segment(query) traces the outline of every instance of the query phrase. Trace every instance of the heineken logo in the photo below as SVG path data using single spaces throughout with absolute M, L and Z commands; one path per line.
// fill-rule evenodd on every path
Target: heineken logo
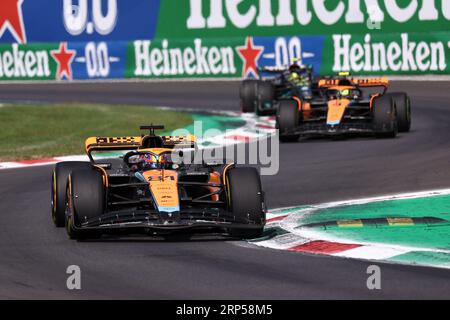
M 72 62 L 76 54 L 76 50 L 68 50 L 67 43 L 63 42 L 54 50 L 39 49 L 35 46 L 26 46 L 15 43 L 9 46 L 3 46 L 0 50 L 0 78 L 7 79 L 51 79 L 53 74 L 53 79 L 61 80 L 62 79 L 72 79 Z
M 230 46 L 204 46 L 201 39 L 195 39 L 191 44 L 184 47 L 171 47 L 168 40 L 164 39 L 160 43 L 147 40 L 134 41 L 135 65 L 134 76 L 174 76 L 185 75 L 190 76 L 227 75 L 236 73 L 236 68 L 234 60 L 234 48 Z
M 412 41 L 407 33 L 403 33 L 395 37 L 398 38 L 394 41 L 384 40 L 375 42 L 370 34 L 365 35 L 363 42 L 354 41 L 353 36 L 349 34 L 339 35 L 333 35 L 334 53 L 334 60 L 333 71 L 374 72 L 383 72 L 387 71 L 402 72 L 441 72 L 446 70 L 447 66 L 446 60 L 447 42 L 439 41 Z
M 46 77 L 50 76 L 51 72 L 50 71 L 49 56 L 47 51 L 45 50 L 20 49 L 18 44 L 11 44 L 11 50 L 4 50 L 0 51 L 0 78 L 23 78 Z
M 434 1 L 420 1 L 416 0 L 402 1 L 400 6 L 396 0 L 375 1 L 371 0 L 332 1 L 314 0 L 298 0 L 294 1 L 284 0 L 272 1 L 268 0 L 252 1 L 250 5 L 243 5 L 243 1 L 229 0 L 189 0 L 189 14 L 186 23 L 188 29 L 219 29 L 226 28 L 231 25 L 242 30 L 254 24 L 259 27 L 288 26 L 297 25 L 301 27 L 317 22 L 323 25 L 331 26 L 341 22 L 348 24 L 365 24 L 368 17 L 376 18 L 377 22 L 383 22 L 389 19 L 401 24 L 407 23 L 416 17 L 419 21 L 436 21 L 443 18 L 450 21 L 450 4 L 448 0 Z

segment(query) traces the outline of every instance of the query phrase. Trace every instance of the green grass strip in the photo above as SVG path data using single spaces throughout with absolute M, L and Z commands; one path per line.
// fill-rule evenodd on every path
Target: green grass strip
M 145 124 L 164 124 L 167 132 L 191 125 L 193 121 L 192 117 L 189 113 L 164 110 L 142 106 L 90 104 L 59 104 L 43 105 L 26 104 L 22 105 L 0 105 L 0 161 L 8 161 L 26 159 L 35 159 L 66 155 L 84 154 L 84 140 L 90 136 L 116 136 L 139 135 L 139 126 Z

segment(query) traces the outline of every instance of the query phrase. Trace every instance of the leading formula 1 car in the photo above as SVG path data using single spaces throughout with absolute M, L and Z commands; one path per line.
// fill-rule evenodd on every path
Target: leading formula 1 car
M 276 121 L 276 126 L 279 130 L 279 134 L 281 142 L 296 141 L 301 136 L 333 136 L 347 134 L 372 134 L 379 138 L 388 137 L 392 138 L 396 137 L 398 132 L 409 132 L 411 125 L 411 102 L 407 94 L 402 92 L 387 93 L 389 82 L 387 78 L 351 78 L 345 73 L 341 73 L 339 76 L 320 80 L 318 84 L 318 92 L 313 99 L 308 101 L 297 97 L 280 101 Z
M 155 134 L 155 130 L 164 128 L 164 126 L 141 126 L 141 130 L 149 130 L 149 134 L 129 137 L 91 137 L 86 140 L 85 145 L 90 162 L 61 162 L 56 164 L 52 176 L 52 217 L 56 227 L 65 227 L 70 238 L 75 239 L 97 237 L 104 233 L 141 233 L 150 232 L 163 233 L 183 229 L 203 229 L 220 230 L 234 237 L 245 238 L 258 237 L 262 232 L 265 222 L 265 203 L 259 174 L 254 167 L 237 167 L 233 164 L 188 164 L 173 158 L 175 154 L 185 159 L 186 154 L 196 149 L 196 138 L 192 136 L 160 136 Z M 121 159 L 108 159 L 108 164 L 103 157 L 99 162 L 99 155 L 118 151 L 123 155 Z

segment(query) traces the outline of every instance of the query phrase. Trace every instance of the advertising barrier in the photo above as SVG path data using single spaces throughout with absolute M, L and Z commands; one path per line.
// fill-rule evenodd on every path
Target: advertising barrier
M 450 2 L 445 0 L 316 0 L 163 0 L 136 0 L 132 2 L 123 0 L 2 0 L 0 4 L 0 80 L 86 80 L 147 78 L 152 79 L 175 78 L 229 78 L 256 77 L 258 66 L 287 66 L 294 57 L 304 64 L 312 65 L 316 74 L 325 75 L 347 70 L 354 74 L 382 75 L 450 74 Z

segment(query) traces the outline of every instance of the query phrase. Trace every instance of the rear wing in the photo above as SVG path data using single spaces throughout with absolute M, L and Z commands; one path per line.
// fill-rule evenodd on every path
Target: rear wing
M 270 73 L 282 73 L 290 70 L 290 67 L 288 66 L 262 66 L 264 67 L 259 67 L 258 70 L 259 72 Z M 308 65 L 297 65 L 298 69 L 302 70 L 311 71 L 312 71 L 312 66 Z
M 285 66 L 280 67 L 276 66 L 262 66 L 264 67 L 259 67 L 258 70 L 259 72 L 270 73 L 281 73 L 286 71 L 289 69 Z
M 386 88 L 389 86 L 389 81 L 388 79 L 383 77 L 384 78 L 354 78 L 353 77 L 352 82 L 361 87 L 371 87 L 382 86 Z
M 93 151 L 106 151 L 137 150 L 142 147 L 143 140 L 149 137 L 156 137 L 154 136 L 125 136 L 121 137 L 90 137 L 85 140 L 85 148 L 86 152 L 90 158 Z M 157 136 L 160 142 L 155 148 L 180 149 L 191 148 L 196 149 L 197 138 L 193 135 L 185 135 L 181 136 Z
M 85 144 L 85 149 L 88 154 L 95 150 L 137 150 L 141 144 L 142 138 L 141 136 L 125 136 L 123 137 L 90 137 L 86 139 Z
M 389 80 L 386 78 L 338 78 L 336 79 L 323 79 L 319 80 L 318 85 L 320 87 L 324 87 L 341 86 L 345 86 L 352 85 L 362 87 L 382 87 L 387 88 L 389 84 Z
M 341 85 L 342 79 L 321 79 L 320 81 L 319 79 L 318 86 L 319 88 L 328 87 L 336 86 Z
M 278 67 L 266 66 L 262 66 L 264 67 L 259 67 L 257 68 L 258 78 L 263 79 L 272 79 L 277 77 L 283 74 L 287 69 L 286 67 Z

